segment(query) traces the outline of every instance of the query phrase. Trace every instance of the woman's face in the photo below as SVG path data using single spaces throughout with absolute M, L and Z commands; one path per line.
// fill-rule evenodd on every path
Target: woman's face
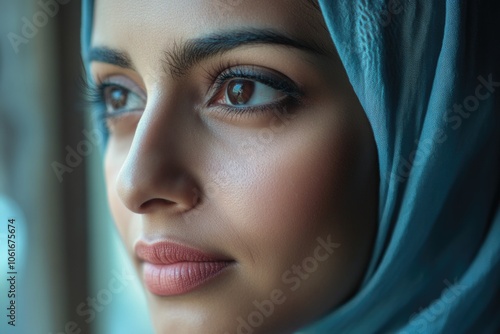
M 320 12 L 310 1 L 264 0 L 201 0 L 179 1 L 97 0 L 91 52 L 93 79 L 101 86 L 110 134 L 105 155 L 105 172 L 109 202 L 119 232 L 144 285 L 155 329 L 159 333 L 267 333 L 290 332 L 323 316 L 351 296 L 359 285 L 367 265 L 376 229 L 378 178 L 376 150 L 370 126 L 346 76 Z

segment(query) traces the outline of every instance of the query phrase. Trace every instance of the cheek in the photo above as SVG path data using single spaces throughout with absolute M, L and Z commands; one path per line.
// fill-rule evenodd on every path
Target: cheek
M 365 172 L 360 166 L 367 160 L 363 153 L 364 137 L 357 125 L 351 123 L 348 116 L 341 114 L 337 117 L 301 123 L 301 129 L 286 129 L 286 134 L 276 135 L 274 140 L 262 147 L 261 154 L 248 155 L 241 164 L 246 166 L 239 178 L 240 186 L 233 196 L 232 206 L 237 206 L 240 216 L 234 221 L 244 221 L 240 227 L 248 234 L 258 234 L 254 242 L 263 243 L 267 241 L 288 243 L 292 239 L 303 240 L 304 236 L 319 233 L 318 229 L 335 229 L 335 220 L 341 222 L 352 218 L 352 211 L 361 187 Z M 241 180 L 245 180 L 245 184 L 241 185 Z
M 328 296 L 322 305 L 338 302 L 353 288 L 363 271 L 375 225 L 375 205 L 367 207 L 367 202 L 375 200 L 376 184 L 373 180 L 376 163 L 368 125 L 354 118 L 350 110 L 345 112 L 325 113 L 320 117 L 299 121 L 297 126 L 291 124 L 259 153 L 246 158 L 241 164 L 246 166 L 238 177 L 246 182 L 232 192 L 232 199 L 226 210 L 233 213 L 233 228 L 239 235 L 239 240 L 244 240 L 245 253 L 241 253 L 246 259 L 255 280 L 254 284 L 264 291 L 283 286 L 283 274 L 295 264 L 299 264 L 312 255 L 318 244 L 318 237 L 325 239 L 330 235 L 333 242 L 342 244 L 339 252 L 321 266 L 295 297 L 312 300 L 320 295 Z M 325 291 L 326 285 L 338 291 Z

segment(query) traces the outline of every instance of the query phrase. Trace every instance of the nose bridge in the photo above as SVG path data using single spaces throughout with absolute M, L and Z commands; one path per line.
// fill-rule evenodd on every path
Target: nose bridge
M 194 176 L 190 170 L 190 155 L 191 149 L 185 146 L 191 145 L 188 138 L 191 126 L 188 111 L 183 109 L 180 99 L 160 97 L 152 97 L 149 101 L 137 126 L 131 146 L 126 158 L 119 172 L 116 185 L 118 194 L 125 205 L 132 211 L 138 213 L 144 213 L 158 206 L 168 206 L 172 210 L 185 211 L 194 206 L 198 201 L 198 187 Z

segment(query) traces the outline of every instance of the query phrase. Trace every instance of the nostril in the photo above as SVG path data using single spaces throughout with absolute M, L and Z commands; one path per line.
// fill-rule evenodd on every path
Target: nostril
M 158 206 L 166 206 L 171 207 L 177 205 L 177 203 L 173 201 L 171 201 L 167 199 L 158 198 L 154 198 L 147 201 L 143 203 L 139 206 L 137 211 L 141 213 L 144 213 L 152 209 L 153 207 Z
M 201 200 L 201 194 L 198 188 L 194 187 L 192 189 L 192 197 L 191 201 L 192 207 L 194 207 L 200 204 Z
M 197 190 L 192 192 L 191 200 L 187 198 L 184 200 L 175 201 L 164 198 L 153 198 L 144 202 L 140 204 L 136 211 L 139 213 L 145 213 L 149 211 L 154 210 L 154 207 L 164 207 L 162 208 L 171 207 L 176 207 L 180 211 L 187 211 L 195 207 L 201 203 L 201 199 L 200 192 Z

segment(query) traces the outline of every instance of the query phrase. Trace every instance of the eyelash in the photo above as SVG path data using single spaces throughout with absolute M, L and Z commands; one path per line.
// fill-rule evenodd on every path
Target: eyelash
M 96 84 L 94 81 L 85 79 L 83 73 L 80 80 L 82 87 L 83 99 L 86 104 L 88 109 L 92 111 L 92 116 L 97 123 L 98 128 L 101 129 L 109 130 L 106 121 L 110 116 L 106 114 L 106 107 L 104 99 L 104 94 L 105 84 Z
M 209 108 L 213 107 L 217 108 L 217 112 L 221 112 L 223 118 L 235 119 L 243 117 L 249 117 L 276 111 L 280 113 L 290 112 L 291 107 L 301 104 L 302 93 L 296 85 L 288 78 L 277 78 L 278 76 L 283 77 L 283 75 L 270 75 L 263 74 L 263 70 L 255 66 L 245 65 L 230 63 L 221 63 L 206 71 L 206 78 L 211 84 L 208 92 L 212 92 L 212 96 L 206 105 Z M 234 79 L 242 79 L 253 80 L 268 86 L 285 94 L 285 97 L 275 102 L 261 105 L 245 107 L 233 107 L 228 105 L 218 104 L 214 104 L 214 100 L 227 83 Z M 105 89 L 110 86 L 119 87 L 131 92 L 131 90 L 124 86 L 103 80 L 99 83 L 89 82 L 88 80 L 82 79 L 84 86 L 83 92 L 85 96 L 85 100 L 89 105 L 98 122 L 106 128 L 108 127 L 107 121 L 113 118 L 117 118 L 125 114 L 128 110 L 112 115 L 106 113 L 106 103 L 104 95 Z

